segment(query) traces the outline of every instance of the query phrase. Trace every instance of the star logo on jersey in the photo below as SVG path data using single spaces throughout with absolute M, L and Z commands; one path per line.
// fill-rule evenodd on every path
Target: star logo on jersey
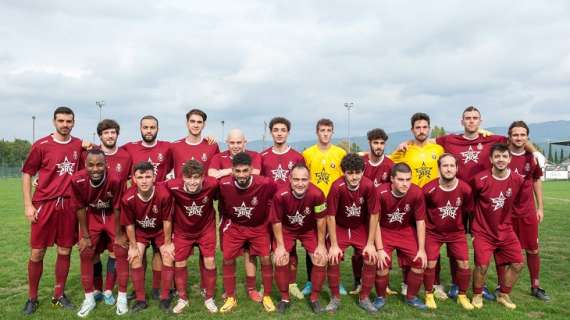
M 501 209 L 504 207 L 505 201 L 507 199 L 503 194 L 501 191 L 499 196 L 495 198 L 491 198 L 492 203 L 494 207 L 493 210 L 494 211 Z
M 325 170 L 325 168 L 323 168 L 320 172 L 316 172 L 315 174 L 317 181 L 316 183 L 318 184 L 322 183 L 327 184 L 329 184 L 330 176 Z
M 305 216 L 300 213 L 298 212 L 300 211 L 296 211 L 295 215 L 292 216 L 288 215 L 287 216 L 291 225 L 296 224 L 297 224 L 300 226 L 302 226 L 304 221 Z
M 193 201 L 191 206 L 184 206 L 186 213 L 189 217 L 196 215 L 197 216 L 202 216 L 202 210 L 204 206 L 202 205 L 200 206 L 198 205 Z
M 401 224 L 403 223 L 404 215 L 405 217 L 406 212 L 401 212 L 398 207 L 397 210 L 387 215 L 390 218 L 389 223 L 398 222 Z
M 72 175 L 74 171 L 74 169 L 75 163 L 69 161 L 66 155 L 63 162 L 56 164 L 58 171 L 59 176 L 66 174 Z
M 245 204 L 245 202 L 242 202 L 241 206 L 237 207 L 233 207 L 234 211 L 234 213 L 238 218 L 243 216 L 243 217 L 250 219 L 252 214 L 252 209 L 253 211 L 254 207 L 247 207 Z
M 521 177 L 523 178 L 527 175 L 524 174 L 521 174 L 518 170 L 518 168 L 515 168 L 514 173 L 515 173 Z
M 116 166 L 115 170 L 117 171 L 115 172 L 121 172 L 122 170 L 122 165 L 119 163 L 117 163 Z
M 151 160 L 150 155 L 147 161 L 152 164 L 152 165 L 154 169 L 154 173 L 156 176 L 158 172 L 158 168 L 160 164 L 160 162 L 156 163 Z
M 275 170 L 271 170 L 274 180 L 275 181 L 279 180 L 286 181 L 287 181 L 287 177 L 289 172 L 289 170 L 284 170 L 281 165 L 280 163 L 277 168 Z
M 420 167 L 416 169 L 415 170 L 419 180 L 425 177 L 430 178 L 431 176 L 431 168 L 427 166 L 426 167 L 425 160 Z
M 292 169 L 294 165 L 293 161 L 289 161 L 288 165 L 288 169 Z
M 360 206 L 356 206 L 354 202 L 352 205 L 353 206 L 345 206 L 346 210 L 346 216 L 349 217 L 360 217 L 361 213 L 361 208 Z
M 474 151 L 472 147 L 473 146 L 469 146 L 468 150 L 464 152 L 461 152 L 462 158 L 463 156 L 464 164 L 465 164 L 471 161 L 478 163 L 479 155 L 481 151 Z
M 156 226 L 156 218 L 149 218 L 146 214 L 143 220 L 137 220 L 137 222 L 141 227 L 142 228 L 155 228 Z
M 438 208 L 441 214 L 441 218 L 442 220 L 446 218 L 446 217 L 450 217 L 453 219 L 455 219 L 457 212 L 458 207 L 453 207 L 448 199 L 446 206 Z
M 108 209 L 111 207 L 109 201 L 103 201 L 100 199 L 98 199 L 96 203 L 94 203 L 90 204 L 91 207 L 99 210 Z

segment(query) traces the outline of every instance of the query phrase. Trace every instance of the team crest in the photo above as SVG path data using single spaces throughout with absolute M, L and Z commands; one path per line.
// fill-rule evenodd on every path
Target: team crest
M 112 198 L 113 196 L 112 192 L 108 191 L 106 195 L 107 197 Z
M 382 176 L 382 181 L 386 181 L 388 178 L 388 173 L 386 172 L 384 172 Z
M 254 206 L 256 206 L 258 204 L 258 200 L 256 196 L 254 196 L 251 201 L 251 205 Z
M 375 187 L 378 187 L 380 185 L 380 181 L 379 183 L 376 178 L 375 178 L 373 182 Z
M 122 170 L 122 165 L 119 163 L 117 163 L 116 166 L 115 170 L 117 171 L 115 172 L 121 172 Z
M 164 157 L 162 153 L 158 153 L 157 158 L 159 162 L 162 162 L 164 159 Z
M 406 204 L 404 208 L 404 212 L 406 212 L 406 213 L 410 211 L 410 209 L 411 209 L 409 204 Z
M 525 165 L 524 170 L 527 172 L 531 171 L 530 170 L 530 163 L 527 162 Z
M 336 166 L 332 161 L 330 165 L 330 166 L 332 169 L 336 168 Z
M 305 207 L 305 210 L 304 211 L 305 215 L 309 215 L 311 213 L 311 209 L 309 207 Z
M 432 153 L 432 159 L 435 160 L 437 159 L 437 155 L 434 153 Z
M 510 198 L 512 194 L 512 189 L 509 187 L 506 192 L 505 195 L 508 199 L 509 196 Z
M 78 159 L 78 152 L 77 151 L 73 151 L 73 159 L 76 160 Z
M 359 198 L 359 203 L 362 205 L 364 202 L 364 198 L 362 197 Z
M 205 196 L 202 201 L 203 204 L 206 204 L 208 201 L 208 196 Z
M 295 164 L 291 161 L 289 161 L 288 165 L 288 169 L 292 169 L 294 165 Z
M 483 145 L 480 143 L 478 143 L 477 148 L 478 150 L 482 150 L 483 149 Z
M 206 154 L 204 153 L 203 152 L 201 159 L 202 161 L 206 162 L 208 159 Z
M 158 214 L 159 211 L 157 206 L 155 205 L 153 205 L 152 209 L 153 213 Z
M 455 205 L 456 203 L 456 207 L 460 207 L 462 202 L 460 197 L 457 197 L 456 201 Z

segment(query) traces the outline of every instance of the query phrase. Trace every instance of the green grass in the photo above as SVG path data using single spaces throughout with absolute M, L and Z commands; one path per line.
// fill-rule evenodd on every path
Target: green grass
M 369 316 L 356 306 L 355 297 L 342 297 L 342 307 L 337 315 L 345 319 L 367 318 L 380 317 L 386 319 L 432 319 L 439 318 L 474 319 L 570 319 L 570 314 L 566 304 L 570 299 L 570 223 L 568 216 L 570 182 L 547 182 L 545 186 L 545 220 L 541 227 L 542 266 L 541 279 L 542 285 L 552 297 L 552 302 L 545 304 L 528 295 L 529 281 L 528 270 L 524 270 L 520 279 L 513 291 L 512 298 L 518 306 L 515 311 L 510 312 L 495 303 L 486 303 L 484 309 L 467 312 L 451 301 L 439 302 L 437 310 L 432 312 L 419 312 L 411 309 L 403 304 L 400 297 L 390 297 L 384 310 L 376 316 Z M 0 211 L 2 219 L 0 228 L 0 319 L 22 319 L 20 312 L 27 297 L 27 271 L 29 227 L 24 216 L 20 188 L 20 182 L 17 178 L 0 180 Z M 261 305 L 255 304 L 247 299 L 244 294 L 242 263 L 238 260 L 238 299 L 239 305 L 236 311 L 226 315 L 211 315 L 206 312 L 196 288 L 198 279 L 197 262 L 196 258 L 192 257 L 189 264 L 190 268 L 189 280 L 191 284 L 190 298 L 191 304 L 189 310 L 181 317 L 194 319 L 198 318 L 253 319 L 261 317 L 279 317 L 279 315 L 269 315 L 264 312 Z M 44 319 L 76 319 L 75 313 L 52 308 L 49 302 L 53 289 L 55 250 L 51 248 L 45 258 L 43 277 L 40 286 L 40 308 L 34 317 Z M 80 283 L 79 260 L 76 249 L 74 251 L 66 291 L 68 295 L 77 306 L 83 300 L 83 290 Z M 302 319 L 315 317 L 311 312 L 305 301 L 294 301 L 286 317 L 290 319 Z M 152 319 L 175 317 L 162 314 L 158 309 L 158 304 L 154 301 L 150 301 L 150 308 L 134 316 L 128 315 L 123 318 Z M 88 318 L 93 319 L 119 318 L 114 314 L 114 308 L 100 304 Z M 352 278 L 350 270 L 350 259 L 343 263 L 342 276 L 343 282 L 347 288 L 352 288 Z M 306 278 L 304 267 L 304 252 L 299 250 L 300 263 L 298 283 L 301 287 Z M 400 272 L 396 269 L 391 275 L 391 282 L 394 289 L 398 288 L 401 280 Z M 442 277 L 444 283 L 449 283 L 448 264 L 445 258 L 442 264 Z M 492 289 L 496 280 L 495 273 L 491 270 L 488 283 Z M 221 292 L 221 268 L 218 268 L 218 296 Z M 322 298 L 323 305 L 328 297 L 326 288 Z M 273 296 L 276 302 L 278 295 L 274 287 Z M 328 314 L 316 318 L 331 318 Z M 220 306 L 222 300 L 218 297 L 217 301 Z M 150 271 L 146 279 L 150 281 Z

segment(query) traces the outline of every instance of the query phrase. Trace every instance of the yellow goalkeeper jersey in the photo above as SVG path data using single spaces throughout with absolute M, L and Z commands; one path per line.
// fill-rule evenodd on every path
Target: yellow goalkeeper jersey
M 394 163 L 404 162 L 410 166 L 412 170 L 412 182 L 420 187 L 422 187 L 430 181 L 439 177 L 438 165 L 437 162 L 440 156 L 444 153 L 444 149 L 440 145 L 433 143 L 428 143 L 422 147 L 412 144 L 408 145 L 406 152 L 400 151 L 396 151 L 388 156 Z
M 311 177 L 310 181 L 323 191 L 326 197 L 333 182 L 343 175 L 340 165 L 341 161 L 346 154 L 345 150 L 337 146 L 333 145 L 326 151 L 322 151 L 317 145 L 313 145 L 302 152 L 305 162 L 310 171 Z

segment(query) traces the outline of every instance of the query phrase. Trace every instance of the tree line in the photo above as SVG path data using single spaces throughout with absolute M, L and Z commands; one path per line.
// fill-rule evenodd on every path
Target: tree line
M 21 166 L 25 160 L 31 148 L 31 144 L 28 140 L 16 139 L 13 141 L 9 141 L 2 139 L 0 141 L 0 165 L 5 166 Z

